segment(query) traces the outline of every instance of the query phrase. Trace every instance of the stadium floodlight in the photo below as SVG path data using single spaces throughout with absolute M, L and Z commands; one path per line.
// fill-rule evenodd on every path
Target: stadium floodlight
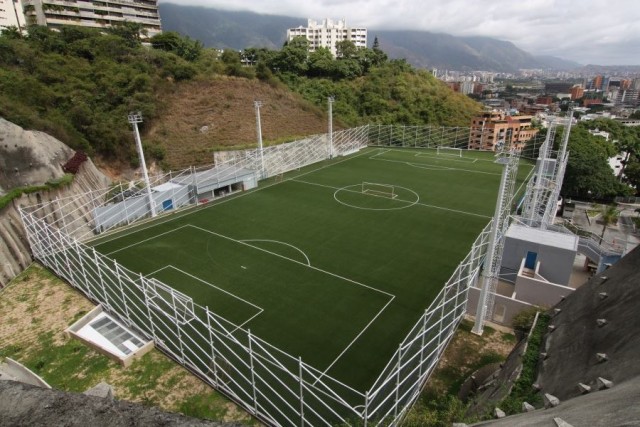
M 336 99 L 332 96 L 328 96 L 328 130 L 329 150 L 329 154 L 330 158 L 334 157 L 333 134 L 333 120 L 332 105 Z
M 155 206 L 152 195 L 149 178 L 144 155 L 140 136 L 138 128 L 138 124 L 143 122 L 142 114 L 139 110 L 138 112 L 133 112 L 128 114 L 128 121 L 133 125 L 135 139 L 137 147 L 138 154 L 143 173 L 148 201 L 149 206 L 152 218 L 156 216 L 156 211 Z
M 258 140 L 258 147 L 260 156 L 261 166 L 261 178 L 265 178 L 264 160 L 263 153 L 263 146 L 261 126 L 260 107 L 264 104 L 260 101 L 255 100 L 254 104 L 256 115 L 257 136 Z

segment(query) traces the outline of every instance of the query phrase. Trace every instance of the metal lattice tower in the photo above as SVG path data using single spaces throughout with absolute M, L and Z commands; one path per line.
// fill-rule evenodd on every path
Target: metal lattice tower
M 553 146 L 555 139 L 557 123 L 551 122 L 545 141 L 538 155 L 535 177 L 528 182 L 522 216 L 522 220 L 530 226 L 545 229 L 552 223 L 557 207 L 557 203 L 561 190 L 568 157 L 567 148 L 571 129 L 573 110 L 570 110 L 566 126 L 564 128 L 560 149 L 554 153 Z
M 482 335 L 485 321 L 491 318 L 493 311 L 494 299 L 504 247 L 504 239 L 509 223 L 510 215 L 514 197 L 514 190 L 516 181 L 519 158 L 516 152 L 512 150 L 500 154 L 495 162 L 504 165 L 493 221 L 484 267 L 482 273 L 481 291 L 476 312 L 476 318 L 473 332 Z

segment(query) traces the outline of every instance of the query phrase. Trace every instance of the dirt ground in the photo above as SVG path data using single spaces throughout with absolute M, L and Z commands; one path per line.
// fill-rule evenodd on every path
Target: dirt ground
M 457 393 L 456 388 L 472 373 L 484 365 L 505 360 L 515 345 L 516 341 L 513 334 L 493 329 L 487 326 L 482 336 L 475 335 L 470 332 L 472 324 L 469 320 L 464 320 L 446 349 L 440 361 L 425 388 L 424 393 L 427 399 L 436 398 L 447 393 Z
M 62 331 L 95 306 L 85 297 L 35 263 L 8 286 L 0 291 L 0 357 L 9 356 L 29 367 L 55 388 L 67 391 L 81 392 L 103 380 L 113 386 L 116 398 L 158 407 L 166 411 L 183 413 L 196 417 L 258 425 L 246 412 L 215 391 L 158 351 L 154 350 L 135 362 L 127 369 L 72 339 L 67 338 Z

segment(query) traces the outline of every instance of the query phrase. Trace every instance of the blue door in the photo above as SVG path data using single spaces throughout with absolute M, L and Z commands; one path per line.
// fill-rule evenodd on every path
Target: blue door
M 530 270 L 535 270 L 536 261 L 537 257 L 537 253 L 535 252 L 528 251 L 526 257 L 525 264 L 525 268 L 532 269 Z
M 168 199 L 168 200 L 163 201 L 162 206 L 163 210 L 166 211 L 172 209 L 173 209 L 173 203 L 172 199 Z

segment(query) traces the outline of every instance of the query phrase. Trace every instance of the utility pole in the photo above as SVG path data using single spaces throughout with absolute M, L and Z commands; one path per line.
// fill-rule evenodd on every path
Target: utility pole
M 137 147 L 138 154 L 143 173 L 151 216 L 152 217 L 156 217 L 156 211 L 155 206 L 152 195 L 146 164 L 142 146 L 141 140 L 138 128 L 138 124 L 143 122 L 142 114 L 139 111 L 135 113 L 130 113 L 128 116 L 128 121 L 133 125 L 135 139 Z
M 254 105 L 256 114 L 256 119 L 257 133 L 259 154 L 260 154 L 261 179 L 265 178 L 264 160 L 263 153 L 263 146 L 261 126 L 260 108 L 262 105 L 262 101 L 254 101 Z

